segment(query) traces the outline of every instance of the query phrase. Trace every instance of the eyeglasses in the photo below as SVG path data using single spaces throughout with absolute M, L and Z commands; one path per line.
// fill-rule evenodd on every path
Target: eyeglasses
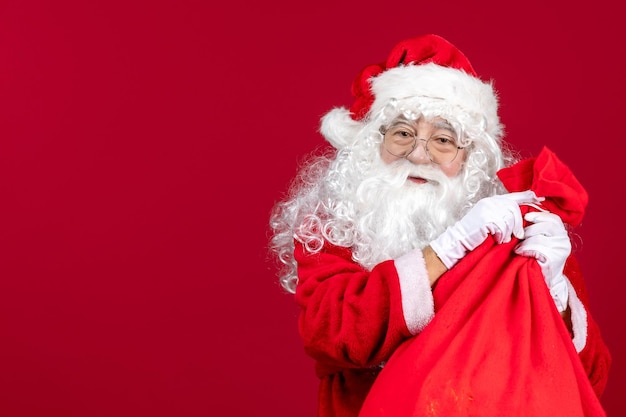
M 423 142 L 426 154 L 433 163 L 440 164 L 447 164 L 452 162 L 458 154 L 459 149 L 465 149 L 457 145 L 456 140 L 452 136 L 440 133 L 435 134 L 427 139 L 418 138 L 416 132 L 410 125 L 401 123 L 394 125 L 388 129 L 381 127 L 380 132 L 383 136 L 383 145 L 387 152 L 397 157 L 406 158 L 414 151 L 417 146 L 418 140 Z

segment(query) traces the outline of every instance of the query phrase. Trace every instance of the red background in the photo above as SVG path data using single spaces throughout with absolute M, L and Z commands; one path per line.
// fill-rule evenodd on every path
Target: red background
M 604 401 L 609 416 L 620 415 L 624 385 L 624 278 L 617 265 L 623 249 L 624 224 L 618 202 L 624 180 L 623 98 L 624 34 L 621 14 L 604 0 L 579 9 L 568 2 L 425 2 L 417 1 L 377 2 L 229 2 L 212 6 L 203 1 L 4 1 L 0 2 L 0 416 L 315 416 L 317 383 L 310 360 L 304 354 L 296 329 L 297 311 L 291 296 L 281 292 L 265 250 L 269 210 L 284 192 L 303 155 L 324 144 L 317 131 L 320 116 L 334 106 L 349 106 L 351 79 L 363 65 L 382 60 L 399 39 L 431 32 L 445 36 L 466 53 L 483 79 L 496 79 L 509 141 L 528 157 L 547 145 L 572 168 L 591 196 L 576 249 L 588 282 L 592 307 L 615 359 Z

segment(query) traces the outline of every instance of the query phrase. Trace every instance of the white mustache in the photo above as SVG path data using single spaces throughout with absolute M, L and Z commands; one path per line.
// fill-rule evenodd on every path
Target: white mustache
M 416 178 L 422 178 L 429 181 L 434 182 L 438 184 L 447 179 L 444 173 L 439 169 L 435 167 L 429 166 L 424 165 L 418 166 L 412 164 L 406 168 L 407 170 L 406 177 L 407 179 L 411 177 Z

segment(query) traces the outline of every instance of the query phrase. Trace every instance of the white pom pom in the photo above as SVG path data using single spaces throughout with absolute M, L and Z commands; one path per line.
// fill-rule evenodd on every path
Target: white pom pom
M 363 127 L 362 123 L 354 120 L 350 117 L 350 113 L 348 109 L 341 107 L 333 109 L 323 116 L 321 120 L 320 132 L 331 145 L 337 149 L 341 149 L 353 143 L 359 132 Z

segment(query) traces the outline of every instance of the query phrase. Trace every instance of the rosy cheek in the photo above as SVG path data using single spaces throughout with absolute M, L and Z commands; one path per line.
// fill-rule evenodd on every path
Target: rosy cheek
M 451 163 L 451 164 L 443 166 L 441 166 L 442 170 L 447 176 L 451 178 L 454 177 L 459 174 L 462 168 L 463 162 L 465 158 L 465 154 L 463 154 L 459 153 L 456 160 Z
M 394 162 L 400 158 L 390 154 L 391 153 L 387 152 L 383 149 L 381 149 L 381 157 L 382 161 L 388 164 Z
M 446 166 L 442 166 L 442 170 L 446 176 L 450 177 L 450 178 L 454 177 L 459 174 L 461 168 L 459 164 L 454 164 Z

